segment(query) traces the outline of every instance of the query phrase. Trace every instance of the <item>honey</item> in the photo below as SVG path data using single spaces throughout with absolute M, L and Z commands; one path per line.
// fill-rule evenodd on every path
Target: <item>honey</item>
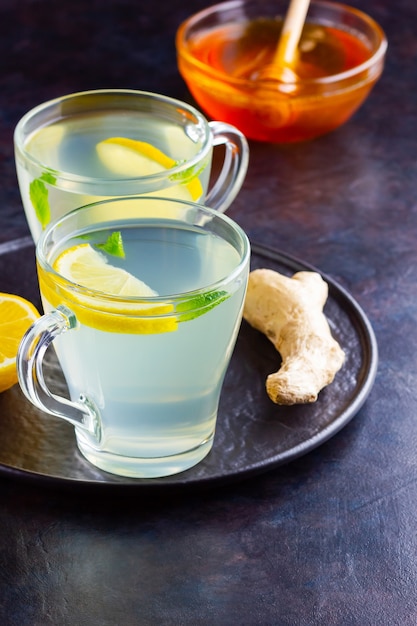
M 213 118 L 232 123 L 250 138 L 266 141 L 285 142 L 305 140 L 328 132 L 345 122 L 362 102 L 376 80 L 366 71 L 358 86 L 356 78 L 349 79 L 349 72 L 371 58 L 373 53 L 366 40 L 356 32 L 324 24 L 309 22 L 305 23 L 298 47 L 297 61 L 293 67 L 293 77 L 289 82 L 278 77 L 265 75 L 265 68 L 271 67 L 282 28 L 282 19 L 266 17 L 247 21 L 221 24 L 193 35 L 188 42 L 188 54 L 195 62 L 188 65 L 185 57 L 179 61 L 179 67 L 193 95 L 202 108 Z M 206 67 L 203 77 L 198 67 L 200 62 Z M 342 74 L 343 84 L 338 80 Z

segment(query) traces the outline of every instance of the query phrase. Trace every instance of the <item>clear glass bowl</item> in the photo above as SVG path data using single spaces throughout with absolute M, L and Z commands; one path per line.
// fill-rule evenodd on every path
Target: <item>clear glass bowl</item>
M 372 18 L 360 11 L 346 5 L 318 0 L 312 0 L 307 17 L 306 26 L 301 42 L 300 65 L 294 68 L 299 74 L 284 78 L 273 76 L 266 70 L 279 37 L 276 20 L 282 19 L 288 7 L 288 0 L 231 0 L 207 8 L 193 15 L 180 25 L 176 38 L 178 68 L 195 100 L 208 116 L 234 124 L 249 138 L 275 143 L 300 141 L 314 138 L 329 132 L 346 122 L 364 101 L 383 71 L 387 42 L 384 32 Z M 311 46 L 312 31 L 318 32 L 327 44 L 316 49 L 323 63 L 321 75 L 317 76 L 306 54 Z M 257 43 L 254 50 L 248 42 L 255 31 Z M 242 70 L 242 59 L 246 66 Z

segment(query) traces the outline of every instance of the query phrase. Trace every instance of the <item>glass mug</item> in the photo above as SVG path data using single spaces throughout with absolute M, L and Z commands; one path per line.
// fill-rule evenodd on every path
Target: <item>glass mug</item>
M 176 474 L 200 462 L 212 448 L 221 389 L 240 326 L 249 270 L 250 244 L 243 230 L 227 216 L 196 203 L 163 198 L 132 197 L 104 201 L 72 211 L 48 226 L 39 239 L 36 250 L 39 285 L 45 314 L 28 330 L 20 345 L 17 361 L 20 386 L 27 397 L 36 407 L 74 424 L 79 451 L 94 465 L 108 472 L 124 476 L 149 478 Z M 43 373 L 43 357 L 52 342 L 68 386 L 70 399 L 52 394 Z M 115 248 L 105 248 L 115 236 L 118 243 Z M 114 287 L 121 275 L 124 288 Z
M 139 91 L 115 89 L 80 92 L 46 102 L 29 111 L 17 124 L 14 135 L 15 157 L 18 181 L 27 221 L 35 243 L 49 222 L 74 209 L 93 202 L 114 197 L 151 194 L 197 202 L 222 212 L 228 208 L 242 186 L 248 166 L 249 150 L 245 136 L 233 126 L 217 121 L 208 122 L 202 114 L 190 105 L 161 95 Z M 224 144 L 225 150 L 223 163 L 215 181 L 210 181 L 213 147 Z

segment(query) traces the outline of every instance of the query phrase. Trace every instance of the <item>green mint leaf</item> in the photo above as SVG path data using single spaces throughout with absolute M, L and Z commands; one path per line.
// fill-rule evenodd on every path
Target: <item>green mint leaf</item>
M 45 172 L 38 178 L 32 181 L 29 186 L 29 196 L 35 211 L 36 216 L 42 227 L 44 229 L 50 221 L 51 215 L 48 194 L 48 189 L 45 183 L 52 185 L 54 185 L 56 181 L 56 177 L 51 174 Z
M 178 318 L 180 322 L 194 319 L 204 314 L 228 298 L 229 294 L 225 291 L 213 291 L 205 294 L 198 295 L 179 303 L 176 307 L 176 310 L 179 314 Z
M 123 244 L 122 235 L 120 231 L 116 231 L 111 233 L 105 243 L 101 244 L 96 244 L 96 247 L 109 254 L 116 257 L 125 258 L 125 253 Z
M 56 181 L 56 176 L 48 172 L 44 172 L 39 179 L 51 185 L 55 185 Z
M 177 173 L 169 176 L 169 180 L 173 182 L 182 183 L 186 182 L 199 176 L 206 167 L 208 163 L 205 163 L 197 169 L 195 165 L 189 168 L 188 168 L 182 172 Z M 175 167 L 186 161 L 175 161 Z

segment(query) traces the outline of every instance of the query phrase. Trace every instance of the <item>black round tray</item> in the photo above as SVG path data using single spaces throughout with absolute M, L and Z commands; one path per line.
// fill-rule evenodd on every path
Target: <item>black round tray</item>
M 374 333 L 366 316 L 354 299 L 339 285 L 328 276 L 323 276 L 329 285 L 329 295 L 325 310 L 333 334 L 346 353 L 346 360 L 332 384 L 324 389 L 315 403 L 288 407 L 274 405 L 265 392 L 265 379 L 268 374 L 278 369 L 281 358 L 266 338 L 243 321 L 222 391 L 215 439 L 212 451 L 199 465 L 175 476 L 153 479 L 134 479 L 115 476 L 94 468 L 78 452 L 72 427 L 64 421 L 42 413 L 30 404 L 23 395 L 18 385 L 0 395 L 0 474 L 70 487 L 118 489 L 125 488 L 146 491 L 183 489 L 224 484 L 261 473 L 297 458 L 325 442 L 347 424 L 362 406 L 372 387 L 377 370 L 378 352 Z M 3 284 L 0 290 L 14 292 L 19 284 L 19 294 L 39 304 L 33 245 L 27 237 L 18 244 L 0 247 L 0 272 Z M 253 243 L 251 269 L 267 267 L 288 275 L 301 270 L 319 270 L 284 253 Z M 57 389 L 64 384 L 57 363 L 50 358 L 50 383 Z

